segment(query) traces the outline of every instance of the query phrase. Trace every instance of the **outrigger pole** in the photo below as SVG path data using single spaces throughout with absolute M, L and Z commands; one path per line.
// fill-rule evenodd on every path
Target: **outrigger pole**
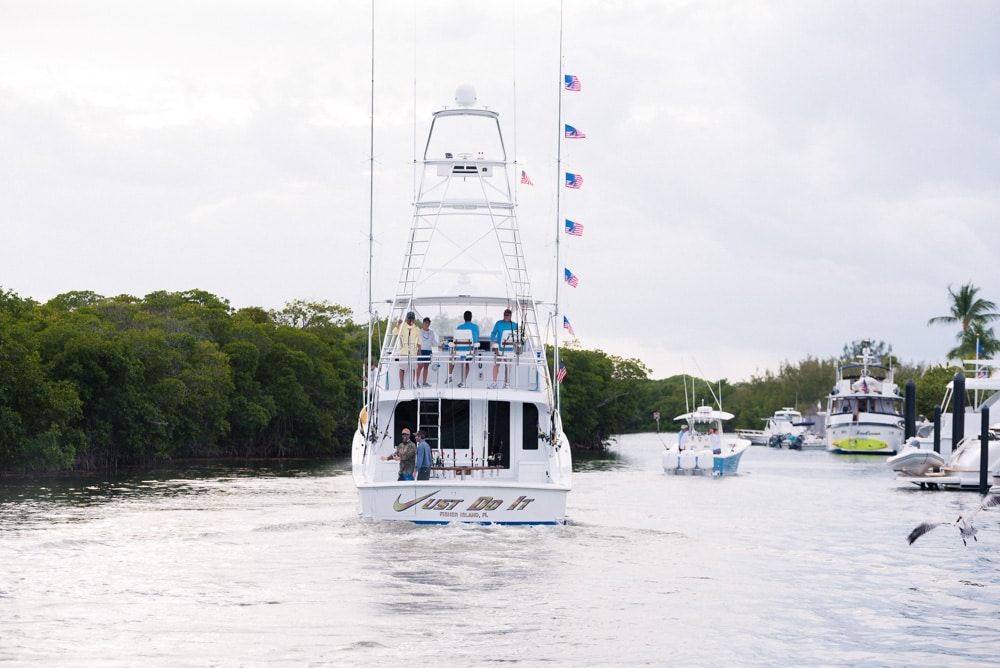
M 560 309 L 560 296 L 561 284 L 563 279 L 560 273 L 561 207 L 561 195 L 565 185 L 560 181 L 565 178 L 561 167 L 562 128 L 562 99 L 564 83 L 563 60 L 563 0 L 560 3 L 559 28 L 559 47 L 557 125 L 557 156 L 556 167 L 557 171 L 555 245 L 555 276 L 556 280 L 555 293 L 555 311 L 553 319 L 553 335 L 554 339 L 553 354 L 553 364 L 551 378 L 554 385 L 556 410 L 560 411 L 561 403 L 560 384 L 556 377 L 558 373 L 560 361 L 559 357 Z
M 374 383 L 378 380 L 372 378 L 372 358 L 373 302 L 372 287 L 374 235 L 373 231 L 374 173 L 374 97 L 375 75 L 375 1 L 371 1 L 371 74 L 370 97 L 370 126 L 369 149 L 370 172 L 369 177 L 369 240 L 368 291 L 368 317 L 366 367 L 364 372 L 365 386 L 365 396 L 364 407 L 367 414 L 369 411 Z M 373 415 L 366 415 L 367 422 L 366 429 L 371 424 Z

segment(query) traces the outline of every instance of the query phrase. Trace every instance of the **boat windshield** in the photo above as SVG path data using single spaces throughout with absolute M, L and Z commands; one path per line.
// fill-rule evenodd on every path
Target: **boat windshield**
M 495 114 L 481 110 L 452 110 L 447 112 L 441 112 L 435 117 L 425 150 L 424 160 L 441 160 L 462 159 L 496 161 L 502 162 L 506 160 L 506 155 L 500 132 L 499 123 Z
M 902 398 L 894 397 L 868 396 L 870 397 L 834 397 L 831 403 L 831 413 L 876 413 L 902 415 Z

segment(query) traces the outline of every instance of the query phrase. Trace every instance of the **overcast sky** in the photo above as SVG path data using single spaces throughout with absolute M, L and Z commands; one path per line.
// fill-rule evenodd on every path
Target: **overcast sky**
M 583 189 L 561 192 L 563 216 L 585 225 L 583 237 L 561 239 L 561 263 L 579 276 L 579 287 L 563 289 L 562 305 L 583 347 L 642 360 L 658 379 L 682 372 L 736 381 L 804 358 L 838 356 L 846 343 L 865 338 L 886 341 L 903 361 L 942 362 L 957 330 L 925 323 L 949 311 L 947 288 L 972 281 L 985 299 L 1000 300 L 1000 2 L 621 1 L 566 1 L 562 51 L 565 72 L 580 77 L 582 91 L 562 95 L 564 120 L 588 136 L 562 144 L 563 169 L 584 175 Z M 372 10 L 370 1 L 90 1 L 0 0 L 0 287 L 42 302 L 74 289 L 110 296 L 202 288 L 236 306 L 279 308 L 292 299 L 323 300 L 367 311 Z M 408 1 L 375 3 L 375 297 L 391 297 L 399 274 L 413 193 L 412 162 L 432 112 L 451 102 L 458 84 L 474 84 L 480 102 L 500 112 L 514 156 L 537 185 L 518 188 L 519 212 L 537 299 L 554 298 L 560 21 L 558 2 Z

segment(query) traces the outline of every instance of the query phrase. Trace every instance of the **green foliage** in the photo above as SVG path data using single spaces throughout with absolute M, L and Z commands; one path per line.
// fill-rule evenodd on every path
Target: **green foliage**
M 763 420 L 773 415 L 774 411 L 784 407 L 795 408 L 804 414 L 815 414 L 820 407 L 825 408 L 826 398 L 835 381 L 839 360 L 833 359 L 822 360 L 810 356 L 796 365 L 786 361 L 781 364 L 777 372 L 766 371 L 763 376 L 752 376 L 749 382 L 735 384 L 724 403 L 723 408 L 737 416 L 727 428 L 739 428 L 760 429 L 764 426 Z
M 947 384 L 952 381 L 957 373 L 961 372 L 960 367 L 950 366 L 938 366 L 927 369 L 919 378 L 914 378 L 916 385 L 916 398 L 917 414 L 922 415 L 928 420 L 933 419 L 933 406 L 940 406 Z
M 83 436 L 75 424 L 81 416 L 81 399 L 71 384 L 47 376 L 35 332 L 42 326 L 35 311 L 37 304 L 29 300 L 22 300 L 12 293 L 0 291 L 0 470 L 38 471 L 71 466 Z
M 566 364 L 567 375 L 560 388 L 561 407 L 564 415 L 563 426 L 573 447 L 585 449 L 602 449 L 614 434 L 623 433 L 629 430 L 630 416 L 634 415 L 641 400 L 642 389 L 648 378 L 649 370 L 639 360 L 621 358 L 598 351 L 567 349 L 560 351 L 560 358 Z
M 293 301 L 283 312 L 271 313 L 255 307 L 234 312 L 226 301 L 199 289 L 181 292 L 154 292 L 141 299 L 125 295 L 109 298 L 90 292 L 70 292 L 41 305 L 0 290 L 0 471 L 54 470 L 74 467 L 107 468 L 165 458 L 224 455 L 279 456 L 346 453 L 361 391 L 362 345 L 367 332 L 352 323 L 346 307 Z
M 215 456 L 272 457 L 345 454 L 348 450 L 360 400 L 368 330 L 352 322 L 348 308 L 323 302 L 292 301 L 278 312 L 255 307 L 233 310 L 227 301 L 200 290 L 152 293 L 141 299 L 126 294 L 110 298 L 86 291 L 64 293 L 43 305 L 0 289 L 0 472 L 108 468 L 166 458 Z M 792 406 L 806 414 L 813 413 L 833 385 L 839 360 L 809 358 L 740 383 L 680 377 L 652 381 L 643 362 L 572 346 L 559 351 L 568 371 L 560 390 L 565 429 L 574 448 L 602 449 L 615 434 L 655 430 L 653 412 L 660 412 L 663 431 L 676 431 L 675 417 L 703 404 L 718 405 L 737 416 L 730 428 L 756 428 L 779 407 Z M 917 412 L 929 417 L 958 368 L 905 364 L 891 358 L 881 341 L 872 350 L 885 363 L 891 363 L 902 386 L 910 377 L 917 381 Z M 981 320 L 970 318 L 970 331 L 977 332 L 985 348 L 995 345 L 991 330 L 975 329 L 991 317 L 992 302 L 972 301 Z M 856 359 L 862 342 L 845 345 L 843 359 Z M 384 321 L 371 334 L 377 350 L 384 328 Z

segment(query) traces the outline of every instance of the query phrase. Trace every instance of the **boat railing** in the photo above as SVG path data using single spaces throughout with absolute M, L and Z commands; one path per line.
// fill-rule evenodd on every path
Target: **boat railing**
M 512 349 L 508 351 L 479 350 L 471 353 L 458 354 L 450 350 L 434 351 L 427 361 L 426 386 L 422 385 L 419 389 L 454 387 L 485 388 L 492 389 L 494 367 L 497 366 L 496 388 L 541 391 L 546 389 L 546 362 L 540 351 Z M 400 371 L 403 371 L 404 385 L 403 389 L 413 389 L 418 366 L 423 358 L 416 356 L 392 356 L 381 361 L 378 370 L 378 385 L 385 391 L 400 389 Z

